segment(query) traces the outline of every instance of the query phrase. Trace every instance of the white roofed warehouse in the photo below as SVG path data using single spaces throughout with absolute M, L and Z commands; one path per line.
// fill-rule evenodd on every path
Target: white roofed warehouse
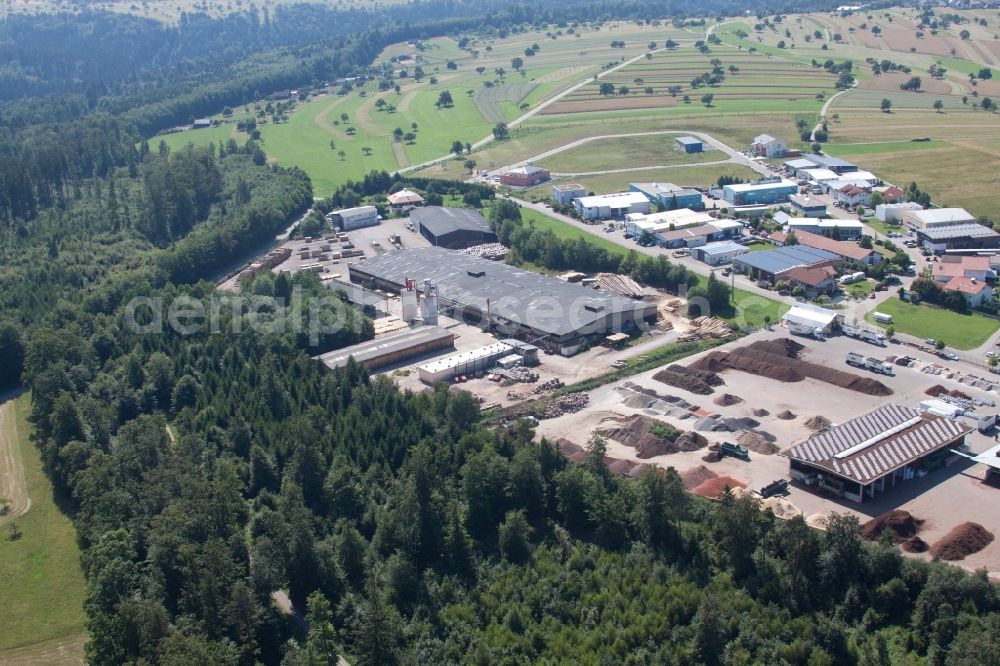
M 821 432 L 792 447 L 782 454 L 790 459 L 790 474 L 792 479 L 816 490 L 860 503 L 905 482 L 939 468 L 951 454 L 951 450 L 964 444 L 965 437 L 972 429 L 962 423 L 909 407 L 889 404 Z

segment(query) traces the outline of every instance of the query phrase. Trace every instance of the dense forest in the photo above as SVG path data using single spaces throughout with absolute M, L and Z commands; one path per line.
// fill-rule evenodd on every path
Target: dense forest
M 276 10 L 249 42 L 278 49 L 248 55 L 216 52 L 211 20 L 192 16 L 173 29 L 102 16 L 74 42 L 75 18 L 11 17 L 2 28 L 6 80 L 26 82 L 0 118 L 0 388 L 23 382 L 32 395 L 31 417 L 46 469 L 77 527 L 87 577 L 88 660 L 96 664 L 331 664 L 339 652 L 360 665 L 464 663 L 705 664 L 991 664 L 999 660 L 1000 594 L 984 575 L 903 558 L 894 544 L 861 542 L 856 520 L 836 517 L 824 533 L 798 519 L 780 522 L 748 496 L 711 503 L 686 495 L 676 473 L 648 471 L 638 480 L 610 475 L 601 438 L 591 439 L 585 461 L 572 465 L 548 442 L 535 443 L 529 422 L 488 430 L 470 394 L 440 386 L 421 394 L 402 392 L 387 378 L 372 378 L 357 364 L 327 374 L 309 356 L 372 337 L 372 323 L 321 285 L 316 275 L 260 276 L 240 282 L 240 294 L 221 294 L 209 280 L 302 215 L 312 204 L 312 184 L 301 170 L 274 167 L 254 141 L 175 150 L 144 140 L 149 132 L 242 96 L 367 65 L 380 43 L 459 29 L 495 29 L 501 20 L 529 23 L 573 11 L 573 19 L 648 16 L 663 19 L 682 11 L 680 2 L 551 2 L 536 6 L 478 2 L 479 20 L 467 3 L 416 3 L 400 11 L 437 7 L 443 20 L 315 40 L 319 24 L 296 32 L 279 25 L 289 17 Z M 672 288 L 693 284 L 690 274 L 664 260 L 615 256 L 535 230 L 510 206 L 496 201 L 488 212 L 518 261 L 559 268 L 568 262 L 621 271 Z M 331 202 L 376 196 L 402 183 L 383 172 L 341 188 Z M 62 35 L 64 49 L 50 59 L 10 26 Z M 411 180 L 406 183 L 438 196 L 455 189 L 474 201 L 489 200 L 489 192 L 462 184 Z M 271 595 L 284 589 L 309 623 L 305 633 L 279 611 Z M 213 327 L 205 326 L 192 304 L 223 301 Z M 186 60 L 175 54 L 199 30 L 208 32 Z M 92 46 L 97 67 L 68 64 Z M 236 16 L 226 30 L 250 31 L 254 21 Z M 94 46 L 115 25 L 125 32 L 107 46 Z M 718 0 L 696 10 L 726 11 Z M 773 12 L 783 3 L 752 3 Z M 121 61 L 103 66 L 116 47 Z

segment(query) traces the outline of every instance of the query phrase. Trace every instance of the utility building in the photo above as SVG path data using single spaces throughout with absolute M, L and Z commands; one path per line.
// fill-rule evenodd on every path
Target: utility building
M 793 479 L 813 488 L 860 503 L 867 498 L 874 499 L 876 492 L 887 492 L 896 485 L 939 468 L 951 454 L 950 449 L 963 446 L 965 437 L 972 429 L 960 422 L 908 407 L 889 404 L 821 432 L 794 446 L 783 454 L 790 459 L 790 474 Z
M 484 217 L 474 210 L 463 208 L 453 208 L 433 206 L 414 209 L 409 216 L 416 230 L 434 246 L 452 249 L 463 249 L 476 245 L 497 242 L 497 237 Z

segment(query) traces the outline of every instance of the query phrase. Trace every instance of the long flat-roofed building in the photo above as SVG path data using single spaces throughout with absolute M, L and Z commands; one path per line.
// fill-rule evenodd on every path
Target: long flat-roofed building
M 874 498 L 876 492 L 884 492 L 894 487 L 897 481 L 910 480 L 920 469 L 930 471 L 941 465 L 951 449 L 963 445 L 965 437 L 972 429 L 962 423 L 908 407 L 889 404 L 821 432 L 794 446 L 783 454 L 790 459 L 790 476 L 795 480 L 856 502 L 863 502 L 865 497 Z
M 435 326 L 422 326 L 396 332 L 345 348 L 325 353 L 315 358 L 331 370 L 346 365 L 351 357 L 369 369 L 376 369 L 426 355 L 436 351 L 452 349 L 455 336 L 451 331 Z
M 418 286 L 428 279 L 438 289 L 439 308 L 442 312 L 507 336 L 547 345 L 566 355 L 573 354 L 586 340 L 597 340 L 611 333 L 632 330 L 644 322 L 653 322 L 656 318 L 656 304 L 607 294 L 504 264 L 437 248 L 423 248 L 389 252 L 349 267 L 352 281 L 366 286 L 399 293 L 405 286 L 407 278 L 414 279 Z

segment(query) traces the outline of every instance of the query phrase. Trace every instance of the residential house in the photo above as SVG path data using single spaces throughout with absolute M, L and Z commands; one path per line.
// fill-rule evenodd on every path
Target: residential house
M 934 280 L 940 283 L 946 283 L 957 277 L 962 277 L 972 279 L 983 283 L 996 281 L 997 273 L 991 268 L 990 256 L 950 255 L 946 255 L 939 261 L 932 264 L 932 275 Z
M 386 196 L 392 210 L 398 213 L 404 212 L 423 205 L 424 201 L 423 197 L 414 191 L 407 189 L 404 189 Z
M 787 281 L 792 289 L 800 286 L 806 293 L 807 297 L 814 298 L 819 295 L 832 293 L 836 289 L 838 272 L 832 266 L 806 267 L 802 266 L 794 268 L 778 276 L 779 280 Z
M 975 309 L 993 301 L 993 288 L 988 284 L 975 278 L 959 277 L 954 277 L 941 287 L 946 291 L 958 292 L 962 295 L 970 309 Z
M 787 143 L 767 134 L 763 134 L 756 137 L 751 144 L 751 152 L 756 156 L 771 158 L 784 157 L 787 151 Z
M 844 186 L 837 191 L 836 196 L 837 201 L 845 208 L 852 210 L 861 205 L 867 205 L 870 199 L 870 191 L 856 185 L 851 184 Z

